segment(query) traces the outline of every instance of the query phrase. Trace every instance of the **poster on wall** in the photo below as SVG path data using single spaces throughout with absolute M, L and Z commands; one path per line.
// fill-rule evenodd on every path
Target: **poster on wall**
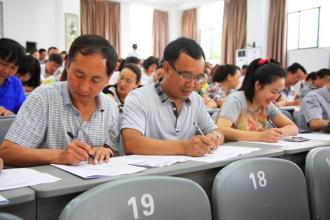
M 78 16 L 77 14 L 65 13 L 65 45 L 66 51 L 68 51 L 71 45 L 71 44 L 76 37 L 78 37 L 79 33 L 78 24 L 79 26 L 78 20 Z

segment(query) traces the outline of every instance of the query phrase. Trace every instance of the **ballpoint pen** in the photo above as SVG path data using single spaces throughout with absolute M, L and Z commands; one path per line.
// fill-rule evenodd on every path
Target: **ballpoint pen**
M 68 136 L 73 140 L 76 140 L 76 138 L 72 132 L 71 131 L 67 131 Z M 94 160 L 95 160 L 95 159 L 94 155 L 90 154 L 88 154 L 91 159 Z
M 198 125 L 196 121 L 195 122 L 194 120 L 193 125 L 196 129 L 199 134 L 200 132 L 200 135 L 205 136 L 205 134 L 204 133 Z M 210 149 L 212 152 L 213 148 L 210 144 Z

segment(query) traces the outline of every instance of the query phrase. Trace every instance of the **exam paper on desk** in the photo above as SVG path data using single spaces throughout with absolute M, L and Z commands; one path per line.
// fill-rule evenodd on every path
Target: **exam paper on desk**
M 0 195 L 0 206 L 3 205 L 5 205 L 9 203 L 9 200 L 8 200 L 4 197 Z
M 35 185 L 43 183 L 51 183 L 60 180 L 60 178 L 58 178 L 49 174 L 40 172 L 32 169 L 26 168 L 15 168 L 11 169 L 5 169 L 1 171 L 0 180 L 0 190 L 5 190 Z
M 126 174 L 136 173 L 141 171 L 145 169 L 146 168 L 129 165 L 126 163 L 120 161 L 119 157 L 115 157 L 117 158 L 111 158 L 110 162 L 101 164 L 88 164 L 86 161 L 77 166 L 69 165 L 65 165 L 51 164 L 51 165 L 68 172 L 86 179 L 98 178 L 105 177 L 116 176 Z

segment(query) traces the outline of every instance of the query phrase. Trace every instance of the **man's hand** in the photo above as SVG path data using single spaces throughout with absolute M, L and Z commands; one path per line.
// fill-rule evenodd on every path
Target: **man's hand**
M 211 153 L 212 151 L 213 146 L 212 145 L 212 141 L 210 137 L 197 135 L 198 136 L 194 136 L 191 140 L 187 141 L 184 145 L 184 155 L 191 156 L 203 156 L 208 153 Z
M 211 132 L 206 135 L 206 137 L 209 137 L 210 138 L 212 142 L 211 146 L 213 147 L 213 150 L 216 150 L 218 146 L 224 143 L 224 138 L 222 134 L 216 131 L 212 132 Z
M 4 107 L 0 106 L 0 116 L 7 116 L 14 115 L 14 113 L 9 110 L 5 109 Z
M 109 162 L 110 157 L 114 156 L 114 152 L 109 148 L 105 147 L 93 147 L 92 150 L 92 155 L 94 155 L 94 161 L 93 158 L 89 157 L 88 163 L 91 164 L 97 164 L 102 163 Z
M 89 160 L 90 155 L 93 155 L 93 152 L 91 146 L 83 142 L 76 140 L 71 142 L 67 145 L 67 148 L 61 151 L 57 159 L 57 163 L 60 164 L 78 165 L 80 162 Z

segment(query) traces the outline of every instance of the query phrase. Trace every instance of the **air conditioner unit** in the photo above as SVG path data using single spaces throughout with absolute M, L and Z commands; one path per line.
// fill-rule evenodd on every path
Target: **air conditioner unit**
M 255 59 L 260 58 L 261 58 L 261 48 L 259 47 L 255 47 L 257 48 L 251 48 L 237 49 L 236 51 L 236 55 L 235 64 L 239 67 L 241 68 L 243 65 L 247 65 L 252 61 Z

